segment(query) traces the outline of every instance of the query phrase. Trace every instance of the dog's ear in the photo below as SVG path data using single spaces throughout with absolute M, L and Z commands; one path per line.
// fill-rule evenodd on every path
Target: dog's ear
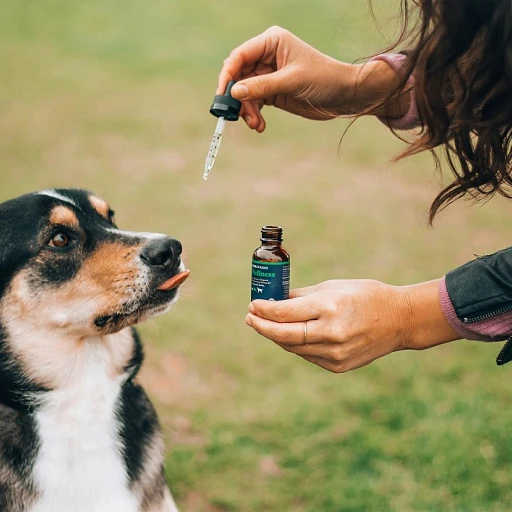
M 41 219 L 44 215 L 37 203 L 28 196 L 23 197 L 0 204 L 0 299 L 4 293 L 9 283 L 18 270 L 22 268 L 33 255 L 38 243 L 38 235 L 41 224 Z

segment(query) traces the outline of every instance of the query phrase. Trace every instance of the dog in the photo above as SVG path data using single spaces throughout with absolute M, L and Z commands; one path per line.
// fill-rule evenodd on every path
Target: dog
M 178 512 L 165 481 L 163 441 L 156 413 L 144 390 L 134 381 L 143 361 L 143 348 L 133 325 L 168 311 L 178 297 L 180 286 L 190 274 L 181 260 L 181 242 L 164 235 L 124 231 L 117 228 L 113 212 L 105 201 L 89 192 L 76 189 L 56 189 L 29 194 L 0 204 L 0 512 Z

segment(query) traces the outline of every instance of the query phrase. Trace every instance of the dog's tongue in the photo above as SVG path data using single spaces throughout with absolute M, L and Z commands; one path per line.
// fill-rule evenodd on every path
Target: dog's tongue
M 163 291 L 167 291 L 178 287 L 188 278 L 190 274 L 190 270 L 188 269 L 174 276 L 168 280 L 163 283 L 158 289 Z

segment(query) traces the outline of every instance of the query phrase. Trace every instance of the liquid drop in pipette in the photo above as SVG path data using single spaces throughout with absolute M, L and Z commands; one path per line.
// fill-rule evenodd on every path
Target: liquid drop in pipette
M 241 102 L 231 96 L 231 90 L 236 81 L 228 82 L 226 90 L 224 94 L 215 96 L 213 103 L 210 109 L 211 114 L 218 118 L 218 121 L 210 145 L 204 167 L 203 180 L 207 180 L 209 174 L 213 167 L 221 143 L 226 121 L 234 121 L 238 120 L 241 107 Z
M 217 123 L 214 134 L 211 141 L 205 164 L 204 172 L 203 176 L 203 180 L 207 180 L 209 174 L 214 165 L 217 154 L 221 143 L 225 125 L 226 121 L 224 117 L 220 117 Z

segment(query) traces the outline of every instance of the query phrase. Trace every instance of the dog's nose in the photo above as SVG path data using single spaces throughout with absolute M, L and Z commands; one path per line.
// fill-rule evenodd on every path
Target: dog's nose
M 180 241 L 167 237 L 150 240 L 143 248 L 140 255 L 142 260 L 150 266 L 170 267 L 179 263 L 179 257 L 182 251 L 182 246 Z

